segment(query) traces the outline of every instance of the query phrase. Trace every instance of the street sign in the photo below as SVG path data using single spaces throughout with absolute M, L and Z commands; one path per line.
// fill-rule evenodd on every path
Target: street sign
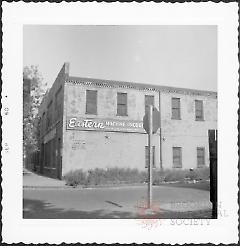
M 160 113 L 156 107 L 153 107 L 152 114 L 152 134 L 155 134 L 160 126 Z M 148 112 L 144 115 L 143 120 L 143 126 L 146 132 L 149 134 L 149 112 Z

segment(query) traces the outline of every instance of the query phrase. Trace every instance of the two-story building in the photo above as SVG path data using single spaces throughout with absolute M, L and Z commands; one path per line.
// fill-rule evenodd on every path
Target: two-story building
M 160 111 L 160 128 L 153 136 L 153 159 L 155 168 L 183 168 L 200 168 L 209 165 L 208 129 L 217 129 L 217 93 L 213 92 L 136 83 L 75 77 L 69 76 L 69 64 L 65 63 L 58 75 L 56 80 L 41 104 L 39 115 L 41 119 L 41 135 L 40 172 L 47 175 L 60 178 L 69 171 L 79 169 L 87 170 L 97 168 L 119 167 L 145 169 L 148 156 L 147 145 L 147 135 L 143 127 L 143 119 L 148 105 L 152 105 Z

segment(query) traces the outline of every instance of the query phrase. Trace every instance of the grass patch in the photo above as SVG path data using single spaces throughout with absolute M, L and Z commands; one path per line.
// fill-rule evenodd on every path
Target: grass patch
M 71 171 L 64 176 L 64 180 L 66 181 L 66 185 L 73 186 L 84 185 L 86 183 L 87 179 L 86 173 L 80 169 L 78 170 Z
M 143 171 L 139 171 L 138 169 L 124 168 L 120 168 L 116 167 L 114 168 L 109 168 L 105 169 L 101 168 L 92 169 L 87 171 L 83 171 L 82 169 L 71 171 L 64 176 L 64 181 L 65 179 L 67 185 L 74 186 L 82 185 L 87 186 L 122 184 L 137 184 L 146 183 L 148 180 L 148 175 L 147 170 Z M 200 169 L 189 170 L 175 169 L 166 169 L 162 171 L 153 169 L 153 185 L 159 185 L 168 182 L 179 182 L 189 180 L 209 180 L 209 168 L 202 168 Z

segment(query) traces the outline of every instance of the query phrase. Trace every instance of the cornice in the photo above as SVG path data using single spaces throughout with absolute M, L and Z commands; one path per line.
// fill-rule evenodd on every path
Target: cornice
M 173 87 L 161 86 L 142 84 L 130 82 L 115 81 L 107 80 L 85 78 L 69 77 L 65 82 L 65 83 L 75 85 L 79 85 L 96 87 L 103 88 L 116 88 L 133 89 L 143 91 L 153 91 L 167 93 L 174 93 L 187 95 L 200 96 L 204 96 L 213 98 L 217 98 L 217 92 L 209 91 L 196 90 L 192 89 L 180 88 Z

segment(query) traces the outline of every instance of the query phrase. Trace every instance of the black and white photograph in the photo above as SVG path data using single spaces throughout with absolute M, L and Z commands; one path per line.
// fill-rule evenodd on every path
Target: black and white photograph
M 119 26 L 78 26 L 24 25 L 23 30 L 23 80 L 26 85 L 24 109 L 24 126 L 23 218 L 73 219 L 92 218 L 217 218 L 217 213 L 211 209 L 216 204 L 217 181 L 217 27 L 213 25 L 194 26 Z M 56 75 L 52 72 L 59 68 Z M 57 77 L 52 81 L 53 76 Z M 57 66 L 62 63 L 62 67 Z
M 222 41 L 225 25 L 212 19 L 203 18 L 202 22 L 192 21 L 147 21 L 146 17 L 140 18 L 141 6 L 136 9 L 136 21 L 123 22 L 110 20 L 116 8 L 105 10 L 107 22 L 100 21 L 102 8 L 92 23 L 89 18 L 99 9 L 80 5 L 74 10 L 71 5 L 72 16 L 61 19 L 63 8 L 47 8 L 42 3 L 38 15 L 34 16 L 36 8 L 32 6 L 33 12 L 22 19 L 18 26 L 11 12 L 3 19 L 18 32 L 18 42 L 9 33 L 4 43 L 10 45 L 19 42 L 20 49 L 17 65 L 12 63 L 19 80 L 15 82 L 9 70 L 10 60 L 14 61 L 15 53 L 10 49 L 10 59 L 3 60 L 3 66 L 10 76 L 6 83 L 19 87 L 17 92 L 9 94 L 10 86 L 2 91 L 4 123 L 6 129 L 3 145 L 5 153 L 4 161 L 11 163 L 14 152 L 18 157 L 14 161 L 17 173 L 16 184 L 9 167 L 2 172 L 13 180 L 10 192 L 12 206 L 18 203 L 16 228 L 22 224 L 21 231 L 31 229 L 34 234 L 25 240 L 30 243 L 38 229 L 45 231 L 55 226 L 54 233 L 47 239 L 36 237 L 37 242 L 80 242 L 77 231 L 84 233 L 94 224 L 91 231 L 97 235 L 91 238 L 92 242 L 104 242 L 100 233 L 112 226 L 113 238 L 117 228 L 125 225 L 124 233 L 133 230 L 132 236 L 147 233 L 147 241 L 142 241 L 142 236 L 129 242 L 162 242 L 156 235 L 170 229 L 162 238 L 163 242 L 182 243 L 181 230 L 190 230 L 194 232 L 185 242 L 230 242 L 228 238 L 236 238 L 235 230 L 229 230 L 229 236 L 213 239 L 213 230 L 228 234 L 227 224 L 237 225 L 237 161 L 237 145 L 233 148 L 237 130 L 227 124 L 237 125 L 237 121 L 231 120 L 227 115 L 237 113 L 237 73 L 236 63 L 231 66 L 233 76 L 226 80 L 228 69 L 223 65 L 228 62 L 222 58 L 228 56 L 223 51 L 231 41 Z M 219 15 L 231 19 L 224 7 L 219 9 Z M 65 227 L 69 232 L 65 236 L 75 235 L 74 239 L 65 239 L 63 233 Z M 124 5 L 115 16 L 120 16 L 128 6 Z M 15 138 L 16 149 L 6 138 Z M 151 13 L 161 19 L 153 9 L 148 15 L 151 20 Z M 11 117 L 15 118 L 19 129 L 15 128 Z M 14 198 L 13 189 L 16 185 L 18 195 Z M 133 12 L 125 12 L 127 21 Z M 40 14 L 46 10 L 46 21 Z M 82 12 L 86 11 L 82 17 L 73 14 Z M 205 14 L 212 14 L 212 5 Z M 173 8 L 176 13 L 184 14 L 177 8 Z M 13 223 L 14 216 L 10 214 L 11 218 L 8 223 Z M 4 178 L 3 183 L 7 184 L 11 180 Z M 18 231 L 16 238 L 24 237 Z M 235 32 L 231 40 L 237 41 Z M 237 49 L 237 43 L 233 43 L 233 49 Z M 176 232 L 176 240 L 170 236 Z M 22 5 L 23 9 L 28 13 L 26 6 Z M 151 239 L 149 232 L 157 239 Z M 74 16 L 80 20 L 73 22 Z M 236 60 L 232 59 L 230 51 L 229 61 Z M 209 235 L 203 237 L 208 229 Z M 5 232 L 9 239 L 10 232 Z M 6 219 L 9 212 L 4 213 Z

